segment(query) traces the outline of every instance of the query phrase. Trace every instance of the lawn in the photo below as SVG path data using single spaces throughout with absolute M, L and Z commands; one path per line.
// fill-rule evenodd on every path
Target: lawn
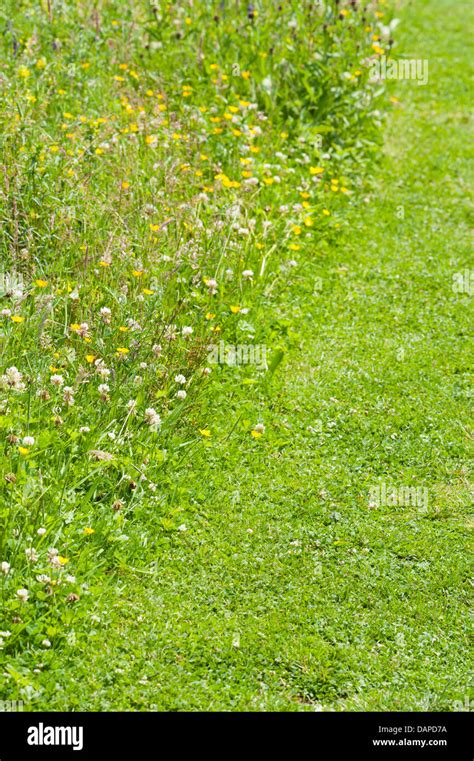
M 145 1 L 127 3 L 83 3 L 71 11 L 64 3 L 7 2 L 0 15 L 3 30 L 1 207 L 3 283 L 0 418 L 3 451 L 0 492 L 2 587 L 2 699 L 21 699 L 29 710 L 356 711 L 454 711 L 468 701 L 469 487 L 472 286 L 469 152 L 470 65 L 465 32 L 473 17 L 470 3 L 447 0 L 370 4 L 366 12 L 347 4 L 269 4 L 187 2 L 152 12 Z M 395 55 L 429 61 L 429 81 L 369 82 L 369 64 L 384 54 L 393 34 Z

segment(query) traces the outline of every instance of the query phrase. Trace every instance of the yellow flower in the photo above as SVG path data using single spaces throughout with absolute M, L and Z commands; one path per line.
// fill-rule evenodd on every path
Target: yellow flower
M 156 135 L 147 135 L 145 139 L 147 145 L 152 145 L 156 144 L 157 140 L 158 139 Z
M 301 234 L 301 227 L 298 225 L 293 225 L 292 228 L 292 232 L 296 234 L 297 235 Z
M 216 315 L 210 312 L 208 312 L 205 316 L 207 320 L 211 320 L 211 319 L 215 318 Z
M 254 438 L 258 438 L 262 436 L 262 433 L 258 431 L 254 430 L 251 431 L 251 436 Z
M 18 448 L 19 453 L 24 456 L 28 454 L 29 450 L 30 449 L 20 446 Z
M 40 279 L 39 279 L 35 281 L 36 286 L 40 288 L 43 288 L 47 286 L 47 281 Z
M 129 353 L 129 349 L 124 347 L 120 347 L 115 351 L 120 355 L 124 355 L 128 353 Z
M 87 362 L 91 364 L 95 359 L 95 355 L 89 354 L 85 356 Z
M 59 554 L 58 559 L 61 565 L 64 565 L 68 563 L 69 561 L 69 559 L 63 556 L 60 556 Z
M 13 315 L 11 318 L 12 322 L 16 323 L 20 323 L 24 322 L 25 318 L 23 316 Z
M 326 216 L 330 216 L 330 211 L 326 209 L 323 209 L 323 214 Z
M 211 437 L 211 431 L 208 429 L 199 429 L 200 434 L 204 437 L 208 437 L 207 438 Z
M 236 305 L 237 306 L 230 306 L 230 309 L 233 314 L 237 314 L 241 309 L 241 307 Z
M 124 190 L 128 190 L 126 189 L 130 188 L 130 183 L 126 181 L 122 181 L 121 186 L 121 188 Z
M 309 227 L 313 226 L 313 221 L 310 216 L 306 217 L 305 216 L 304 222 L 305 226 Z
M 145 288 L 142 290 L 143 294 L 148 295 L 153 295 L 154 291 L 150 289 L 146 288 Z
M 375 43 L 373 45 L 372 43 L 372 48 L 376 54 L 381 55 L 383 55 L 385 50 Z
M 103 267 L 109 267 L 110 265 L 110 263 L 106 261 L 102 260 L 99 263 L 100 266 Z
M 89 527 L 85 527 L 83 531 L 84 534 L 87 535 L 91 535 L 95 533 L 95 530 Z
M 310 174 L 313 175 L 318 175 L 323 173 L 324 172 L 324 168 L 320 167 L 315 167 L 311 166 L 310 169 Z
M 243 79 L 248 80 L 250 76 L 250 71 L 242 71 L 241 74 L 242 78 L 245 78 Z
M 18 71 L 20 76 L 23 78 L 27 78 L 30 76 L 30 72 L 28 68 L 23 66 L 21 66 Z

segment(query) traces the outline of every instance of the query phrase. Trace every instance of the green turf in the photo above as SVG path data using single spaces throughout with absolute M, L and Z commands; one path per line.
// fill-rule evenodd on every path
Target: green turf
M 393 100 L 384 129 L 384 155 L 364 170 L 364 181 L 339 213 L 338 223 L 296 257 L 296 266 L 282 266 L 258 296 L 258 305 L 246 296 L 258 342 L 283 351 L 281 364 L 262 378 L 253 368 L 216 368 L 196 414 L 201 429 L 212 433 L 191 447 L 183 445 L 158 485 L 158 502 L 133 504 L 135 556 L 110 571 L 106 588 L 91 575 L 90 610 L 97 618 L 70 619 L 71 634 L 57 651 L 45 651 L 40 669 L 32 654 L 8 659 L 8 694 L 20 695 L 32 710 L 350 710 L 452 710 L 468 696 L 468 566 L 470 397 L 471 393 L 469 323 L 472 316 L 472 293 L 453 290 L 454 277 L 469 270 L 469 126 L 470 78 L 466 31 L 472 12 L 468 2 L 425 0 L 399 7 L 398 53 L 429 61 L 429 84 L 404 81 L 391 84 Z M 379 483 L 429 490 L 429 505 L 371 505 L 370 492 Z M 257 421 L 265 423 L 265 434 L 254 439 L 249 433 Z

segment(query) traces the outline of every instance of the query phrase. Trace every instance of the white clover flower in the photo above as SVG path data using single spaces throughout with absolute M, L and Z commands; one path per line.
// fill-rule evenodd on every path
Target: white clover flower
M 210 278 L 205 280 L 205 282 L 208 288 L 211 295 L 214 295 L 217 291 L 218 284 L 216 279 L 212 278 Z
M 155 356 L 160 356 L 162 352 L 162 346 L 158 344 L 156 344 L 152 346 L 152 351 Z
M 105 324 L 110 324 L 111 319 L 110 321 L 111 315 L 112 313 L 110 308 L 106 307 L 102 307 L 99 311 L 99 314 Z
M 25 385 L 22 381 L 22 375 L 14 365 L 6 370 L 5 374 L 0 377 L 0 388 L 10 388 L 17 391 L 21 391 L 25 389 Z
M 63 385 L 64 381 L 64 380 L 63 376 L 56 374 L 55 374 L 51 376 L 50 381 L 54 386 L 59 387 Z
M 85 434 L 89 433 L 90 431 L 90 427 L 88 426 L 83 426 L 79 428 L 79 432 Z
M 181 384 L 181 385 L 186 383 L 186 379 L 184 375 L 180 374 L 177 374 L 174 379 L 176 383 Z
M 263 434 L 265 430 L 265 428 L 264 424 L 260 423 L 257 423 L 254 428 L 254 430 L 258 433 Z
M 146 423 L 150 426 L 157 427 L 161 425 L 161 419 L 159 415 L 154 408 L 146 408 L 144 415 L 144 419 Z
M 49 639 L 44 639 L 41 644 L 42 644 L 43 647 L 47 648 L 51 647 L 51 643 Z
M 41 527 L 37 530 L 37 534 L 40 536 L 42 536 L 46 534 L 46 528 L 42 527 Z
M 185 390 L 180 390 L 176 393 L 176 397 L 181 400 L 183 400 L 186 398 L 187 394 Z
M 23 437 L 22 443 L 25 447 L 29 447 L 34 446 L 35 442 L 35 441 L 34 437 L 30 436 L 27 436 Z
M 248 269 L 247 269 L 242 272 L 242 277 L 246 279 L 249 279 L 253 277 L 254 273 L 252 270 Z
M 135 414 L 137 406 L 137 401 L 132 399 L 133 400 L 129 400 L 127 404 L 127 410 L 128 408 L 130 414 Z
M 190 326 L 186 326 L 182 328 L 182 333 L 183 337 L 186 337 L 192 334 L 193 332 L 193 328 Z
M 76 581 L 76 577 L 72 575 L 68 575 L 65 577 L 65 581 L 69 583 L 75 583 Z
M 1 570 L 4 575 L 7 575 L 9 572 L 11 568 L 11 566 L 8 562 L 4 561 L 1 564 Z
M 105 384 L 100 384 L 98 387 L 98 392 L 102 395 L 106 395 L 109 393 L 110 389 L 109 385 L 104 383 Z
M 102 364 L 96 368 L 96 370 L 97 374 L 103 379 L 107 378 L 109 377 L 111 373 L 110 369 L 109 369 Z
M 137 321 L 132 318 L 128 318 L 126 321 L 127 325 L 133 333 L 133 331 L 140 332 L 142 329 L 140 325 Z
M 69 386 L 65 386 L 63 390 L 63 398 L 65 402 L 68 406 L 72 406 L 74 403 L 74 393 L 75 393 L 73 388 Z
M 17 590 L 16 594 L 19 599 L 23 602 L 26 602 L 29 598 L 29 593 L 27 589 L 22 588 L 22 589 Z
M 211 368 L 207 367 L 204 367 L 202 371 L 203 375 L 209 376 L 208 375 L 212 372 Z
M 36 551 L 32 546 L 31 548 L 29 548 L 25 549 L 25 553 L 28 560 L 33 563 L 37 561 L 38 559 L 38 555 Z
M 44 574 L 38 574 L 40 575 L 36 576 L 36 580 L 40 583 L 41 583 L 45 584 L 50 583 L 51 579 L 48 575 Z
M 1 316 L 6 317 L 10 317 L 12 313 L 10 309 L 6 308 L 7 309 L 2 309 L 1 313 Z

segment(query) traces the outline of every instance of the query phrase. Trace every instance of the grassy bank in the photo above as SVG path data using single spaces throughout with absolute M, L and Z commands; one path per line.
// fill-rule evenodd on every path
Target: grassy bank
M 274 151 L 285 152 L 284 123 L 277 123 L 258 147 L 267 154 L 258 177 L 270 195 L 258 208 L 308 201 L 310 206 L 284 212 L 267 239 L 263 221 L 273 219 L 273 210 L 259 216 L 255 237 L 248 218 L 236 220 L 243 231 L 225 252 L 238 279 L 215 303 L 207 257 L 197 271 L 208 279 L 192 302 L 183 291 L 177 319 L 172 312 L 179 284 L 166 278 L 167 260 L 152 284 L 133 274 L 123 295 L 144 297 L 134 319 L 151 327 L 156 309 L 145 305 L 157 293 L 166 318 L 147 343 L 163 343 L 168 324 L 191 325 L 201 342 L 190 361 L 186 340 L 157 367 L 134 386 L 129 369 L 118 356 L 112 380 L 142 407 L 153 405 L 140 388 L 152 389 L 163 424 L 155 442 L 146 427 L 132 440 L 113 445 L 129 428 L 109 387 L 88 404 L 113 404 L 90 425 L 81 415 L 82 386 L 76 381 L 76 420 L 67 420 L 67 433 L 80 448 L 112 454 L 112 459 L 93 457 L 93 473 L 56 423 L 57 438 L 39 439 L 42 450 L 57 446 L 52 487 L 34 497 L 38 528 L 51 514 L 49 495 L 56 494 L 48 547 L 60 533 L 71 552 L 62 558 L 80 569 L 80 587 L 71 582 L 68 614 L 40 629 L 30 620 L 33 643 L 5 655 L 6 696 L 23 698 L 31 709 L 144 710 L 451 710 L 467 696 L 467 456 L 470 386 L 467 327 L 472 298 L 465 288 L 453 288 L 468 266 L 468 54 L 464 43 L 468 3 L 430 0 L 398 8 L 397 53 L 429 61 L 429 83 L 393 82 L 382 158 L 358 172 L 357 161 L 373 149 L 373 126 L 360 122 L 360 139 L 368 139 L 365 152 L 355 145 L 357 125 L 352 122 L 351 139 L 328 159 L 316 153 L 300 166 L 292 152 L 298 183 L 274 181 L 281 169 L 265 170 Z M 82 343 L 74 346 L 86 371 L 108 345 L 111 355 L 126 347 L 137 367 L 144 361 L 134 343 L 126 301 L 120 302 L 120 274 L 148 271 L 138 244 L 124 252 L 120 245 L 108 261 L 106 207 L 94 214 L 90 204 L 86 223 L 97 230 L 100 294 L 108 291 L 126 329 L 118 344 L 105 321 L 92 349 Z M 215 327 L 214 342 L 269 347 L 268 367 L 219 365 L 194 388 L 173 380 L 188 362 L 199 375 L 209 322 Z M 140 186 L 141 163 L 135 177 L 117 177 L 118 215 L 108 226 L 136 214 L 136 195 L 127 208 L 126 192 Z M 70 323 L 78 337 L 85 318 L 74 299 L 55 319 L 58 336 Z M 188 181 L 176 179 L 176 186 L 165 185 L 161 220 L 175 215 L 173 204 L 166 212 L 168 190 L 177 204 Z M 179 224 L 210 227 L 210 214 L 198 204 Z M 330 177 L 325 191 L 311 184 L 327 160 Z M 185 411 L 174 400 L 181 385 L 193 399 Z M 68 358 L 61 355 L 51 374 L 66 376 Z M 396 490 L 396 499 L 376 500 L 381 485 Z M 87 425 L 92 443 L 83 446 L 76 430 Z M 406 502 L 399 489 L 413 487 L 420 498 Z M 234 182 L 234 174 L 222 168 L 220 183 Z M 63 266 L 74 266 L 75 240 Z M 48 637 L 51 645 L 38 652 L 37 638 Z M 336 137 L 341 124 L 327 119 L 327 126 Z M 147 263 L 162 243 L 150 241 Z M 192 245 L 182 256 L 192 271 Z M 150 496 L 140 478 L 144 473 L 153 486 Z M 158 464 L 153 476 L 141 464 Z M 30 508 L 28 492 L 18 511 Z M 336 170 L 339 153 L 346 176 Z M 142 226 L 159 225 L 152 215 Z M 87 268 L 88 247 L 80 253 Z

